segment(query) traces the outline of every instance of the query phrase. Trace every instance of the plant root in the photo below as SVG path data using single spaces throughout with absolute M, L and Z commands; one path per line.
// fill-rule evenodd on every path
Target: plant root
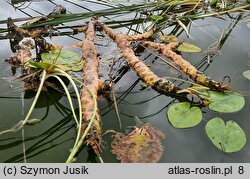
M 98 76 L 99 66 L 97 55 L 97 53 L 95 49 L 94 42 L 96 34 L 95 27 L 95 21 L 90 21 L 87 28 L 86 33 L 86 37 L 83 43 L 82 49 L 83 53 L 83 60 L 85 60 L 83 67 L 83 82 L 88 88 L 82 87 L 81 94 L 82 115 L 83 117 L 82 129 L 83 133 L 86 129 L 94 111 L 97 110 L 96 117 L 95 115 L 95 120 L 88 134 L 85 139 L 85 144 L 91 146 L 97 156 L 100 156 L 101 149 L 100 145 L 101 133 L 101 126 L 100 115 L 98 109 L 95 109 L 95 100 L 97 99 L 98 93 L 104 86 L 104 81 L 99 80 Z M 91 91 L 94 96 L 91 95 L 89 91 Z
M 183 57 L 174 52 L 174 50 L 182 43 L 180 42 L 172 42 L 168 44 L 161 44 L 153 42 L 148 41 L 144 41 L 143 44 L 148 45 L 156 49 L 162 53 L 167 57 L 172 59 L 175 63 L 181 69 L 183 73 L 187 74 L 191 79 L 197 83 L 208 87 L 214 90 L 218 91 L 229 90 L 233 90 L 228 86 L 223 86 L 222 83 L 218 82 L 214 80 L 210 77 L 199 71 L 189 62 L 182 58 Z
M 136 41 L 150 38 L 154 33 L 154 30 L 152 30 L 147 32 L 146 32 L 142 34 L 132 35 L 127 35 L 126 38 L 128 41 Z
M 130 67 L 134 69 L 139 77 L 148 85 L 150 86 L 159 92 L 165 94 L 171 94 L 175 95 L 176 93 L 180 88 L 170 81 L 166 80 L 168 79 L 161 78 L 154 74 L 150 69 L 148 69 L 150 68 L 137 58 L 131 46 L 131 45 L 127 39 L 127 36 L 120 33 L 114 31 L 106 25 L 102 23 L 99 23 L 100 27 L 104 30 L 106 34 L 116 42 L 121 50 Z
M 15 56 L 10 57 L 7 61 L 13 65 L 21 65 L 19 64 L 23 65 L 30 60 L 32 60 L 32 55 L 31 50 L 35 48 L 35 41 L 31 38 L 26 38 L 22 40 L 19 44 L 18 54 Z
M 20 40 L 26 37 L 38 37 L 45 34 L 48 34 L 48 30 L 45 28 L 39 28 L 27 30 L 24 29 L 15 25 L 11 17 L 9 17 L 7 23 L 7 25 L 9 33 L 8 35 L 10 39 L 13 39 Z

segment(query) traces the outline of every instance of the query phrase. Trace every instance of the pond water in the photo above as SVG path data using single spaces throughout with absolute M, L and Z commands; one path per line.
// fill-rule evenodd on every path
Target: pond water
M 115 89 L 122 127 L 120 130 L 113 104 L 103 98 L 99 99 L 99 104 L 103 126 L 103 131 L 110 129 L 125 132 L 129 126 L 136 126 L 135 115 L 143 122 L 148 122 L 162 131 L 166 137 L 163 141 L 164 153 L 159 162 L 250 162 L 250 146 L 248 138 L 247 145 L 240 151 L 235 153 L 227 154 L 220 151 L 211 143 L 206 134 L 205 127 L 207 121 L 215 117 L 222 117 L 225 121 L 234 120 L 242 127 L 249 139 L 250 138 L 249 107 L 250 109 L 250 82 L 242 76 L 242 72 L 250 69 L 249 53 L 250 31 L 244 20 L 236 23 L 238 15 L 234 13 L 233 18 L 225 17 L 225 19 L 207 18 L 203 20 L 194 21 L 190 28 L 190 33 L 193 39 L 187 38 L 185 32 L 180 34 L 179 40 L 189 42 L 197 45 L 205 52 L 208 47 L 218 41 L 223 34 L 230 34 L 222 46 L 219 53 L 212 60 L 209 65 L 206 59 L 206 53 L 183 53 L 183 57 L 202 70 L 217 81 L 221 81 L 225 75 L 231 77 L 231 86 L 238 92 L 243 94 L 246 104 L 241 111 L 229 114 L 223 114 L 203 108 L 203 120 L 198 126 L 188 129 L 176 129 L 170 124 L 166 115 L 168 106 L 173 102 L 174 98 L 162 95 L 149 88 L 141 90 L 143 83 L 138 78 L 133 70 L 128 70 L 115 85 Z M 0 136 L 0 162 L 24 162 L 22 149 L 26 149 L 27 162 L 65 162 L 74 143 L 75 135 L 75 125 L 70 115 L 69 106 L 65 97 L 57 101 L 58 94 L 48 93 L 40 101 L 31 118 L 44 119 L 39 125 L 27 126 L 21 131 Z M 10 84 L 10 80 L 14 78 L 10 65 L 3 60 L 14 54 L 11 50 L 9 40 L 0 40 L 0 131 L 8 129 L 25 117 L 33 100 L 31 96 L 22 92 L 21 84 L 15 81 Z M 47 1 L 23 1 L 15 4 L 14 1 L 0 1 L 0 20 L 4 20 L 9 17 L 16 18 L 49 14 L 55 5 L 62 5 L 66 7 L 69 13 L 84 12 L 89 9 L 96 10 L 107 8 L 87 1 L 71 1 L 63 0 Z M 157 75 L 175 77 L 181 74 L 146 51 L 145 51 L 139 58 L 144 60 Z M 119 56 L 119 51 L 111 41 L 99 35 L 96 44 L 98 50 L 101 54 L 101 73 L 105 76 L 108 70 L 107 58 L 114 54 Z M 102 157 L 105 162 L 119 162 L 110 151 L 110 145 L 111 139 L 110 135 L 105 135 L 102 142 Z M 84 38 L 84 33 L 73 36 L 59 36 L 46 39 L 51 43 L 69 45 Z M 77 157 L 77 162 L 99 162 L 88 148 L 84 147 Z M 67 24 L 66 25 L 86 23 L 89 19 Z M 119 28 L 115 30 L 126 33 L 127 28 Z M 116 67 L 116 71 L 125 63 L 121 62 Z M 169 33 L 172 29 L 165 29 L 163 33 Z M 1 24 L 0 28 L 6 28 L 6 24 Z M 17 68 L 16 77 L 21 72 Z M 54 104 L 47 106 L 48 102 L 52 103 L 54 98 Z

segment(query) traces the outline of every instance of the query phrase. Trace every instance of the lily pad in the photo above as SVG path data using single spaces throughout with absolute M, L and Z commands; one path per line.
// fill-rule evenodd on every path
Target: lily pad
M 245 77 L 250 80 L 250 70 L 248 70 L 242 73 L 244 77 Z
M 61 54 L 60 52 L 57 62 L 56 60 L 56 65 L 61 68 L 65 70 L 79 71 L 82 69 L 82 65 L 81 63 L 82 59 L 81 58 L 77 53 L 67 50 L 61 50 Z M 51 51 L 44 53 L 41 54 L 41 59 L 42 57 L 43 62 L 52 64 L 53 62 L 57 57 L 60 50 L 51 50 Z
M 180 102 L 182 103 L 178 103 L 171 105 L 168 111 L 168 117 L 171 124 L 176 128 L 188 128 L 193 127 L 197 125 L 201 122 L 202 118 L 202 113 L 199 107 L 191 107 L 190 109 L 190 103 L 186 102 Z
M 206 95 L 200 95 L 204 98 L 209 100 L 210 101 L 210 105 L 209 103 L 208 108 L 214 111 L 220 112 L 223 113 L 229 113 L 236 112 L 240 110 L 244 107 L 245 103 L 244 97 L 241 95 L 235 92 L 223 92 L 207 91 L 209 92 L 205 92 Z
M 132 132 L 127 135 L 124 135 L 123 133 L 115 132 L 114 136 L 113 134 L 112 136 L 113 140 L 111 144 L 112 149 L 111 152 L 116 155 L 117 159 L 124 163 L 153 163 L 158 162 L 161 157 L 163 153 L 163 148 L 161 144 L 161 140 L 165 137 L 163 133 L 158 129 L 154 127 L 151 124 L 147 123 L 139 127 L 136 127 Z
M 179 50 L 177 51 L 190 53 L 195 52 L 201 52 L 201 49 L 198 47 L 192 44 L 186 42 L 182 42 L 181 45 L 176 49 Z
M 222 151 L 228 153 L 236 152 L 240 150 L 245 146 L 246 142 L 246 136 L 243 130 L 235 121 L 232 120 L 228 121 L 225 125 L 224 121 L 220 118 L 217 117 L 212 119 L 206 124 L 205 130 L 209 138 L 216 147 Z

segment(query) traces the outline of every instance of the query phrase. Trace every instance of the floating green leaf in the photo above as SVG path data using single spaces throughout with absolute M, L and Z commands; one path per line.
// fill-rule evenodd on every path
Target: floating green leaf
M 241 95 L 235 92 L 221 92 L 209 91 L 202 94 L 206 94 L 204 95 L 200 95 L 204 98 L 209 100 L 210 101 L 209 108 L 210 109 L 218 112 L 227 113 L 235 112 L 240 110 L 244 107 L 245 103 L 244 97 Z
M 160 35 L 159 38 L 161 41 L 168 42 L 174 42 L 178 40 L 176 36 L 174 35 Z
M 201 52 L 201 49 L 198 47 L 192 44 L 184 42 L 180 43 L 182 44 L 177 48 L 178 51 L 183 52 L 189 52 L 187 53 L 196 52 Z
M 250 80 L 250 70 L 248 70 L 242 73 L 244 77 L 245 77 Z
M 59 52 L 60 52 L 58 59 L 56 62 L 56 65 L 58 65 L 58 67 L 64 70 L 80 71 L 82 69 L 81 58 L 78 54 L 67 50 L 61 50 L 61 53 L 60 50 L 51 50 L 51 51 L 44 53 L 41 54 L 41 57 L 44 63 L 47 63 L 52 64 L 54 59 L 56 59 Z
M 240 150 L 245 146 L 246 142 L 246 136 L 244 132 L 240 126 L 234 121 L 232 120 L 228 121 L 225 126 L 224 121 L 220 118 L 217 117 L 212 119 L 206 124 L 205 130 L 209 138 L 216 147 L 222 151 L 227 153 L 236 152 Z
M 159 21 L 163 19 L 163 16 L 157 15 L 154 15 L 150 16 L 152 20 L 157 21 Z
M 197 125 L 201 122 L 202 118 L 202 113 L 199 107 L 191 107 L 190 109 L 190 103 L 186 102 L 182 102 L 180 103 L 176 103 L 170 106 L 170 107 L 167 114 L 170 122 L 175 128 L 188 128 L 193 127 Z

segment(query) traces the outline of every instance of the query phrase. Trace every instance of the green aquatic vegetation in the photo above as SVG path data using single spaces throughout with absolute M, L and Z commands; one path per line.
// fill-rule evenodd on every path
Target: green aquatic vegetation
M 216 6 L 218 0 L 210 0 L 209 2 L 211 6 Z
M 165 18 L 164 17 L 159 15 L 154 15 L 150 16 L 151 19 L 156 22 L 161 20 Z
M 229 153 L 236 152 L 242 149 L 246 144 L 246 136 L 244 131 L 243 130 L 235 121 L 231 120 L 225 123 L 224 122 L 221 118 L 216 117 L 216 118 L 211 119 L 206 125 L 205 129 L 208 136 L 212 143 L 220 150 L 226 153 Z
M 39 70 L 43 70 L 42 71 L 40 75 L 40 83 L 33 101 L 31 106 L 24 120 L 22 120 L 10 129 L 0 132 L 0 135 L 10 132 L 16 132 L 23 128 L 26 124 L 35 124 L 39 122 L 38 120 L 30 119 L 30 117 L 33 111 L 38 100 L 45 83 L 47 79 L 52 77 L 57 79 L 62 86 L 67 97 L 72 113 L 74 119 L 77 125 L 78 130 L 77 135 L 77 136 L 74 147 L 75 147 L 78 142 L 80 138 L 80 128 L 82 120 L 82 115 L 81 106 L 80 95 L 77 87 L 71 76 L 62 70 L 56 67 L 56 65 L 55 65 L 59 58 L 61 51 L 62 50 L 59 50 L 54 59 L 52 59 L 51 63 L 41 62 L 35 62 L 29 61 L 29 67 L 34 67 Z M 63 76 L 67 78 L 71 83 L 76 94 L 79 110 L 79 123 L 74 109 L 74 108 L 71 96 L 66 84 L 64 82 L 59 76 Z M 36 74 L 37 75 L 40 73 Z
M 54 58 L 55 60 L 58 55 L 58 57 L 56 63 L 55 63 L 57 66 L 65 71 L 71 70 L 74 71 L 79 71 L 82 69 L 81 60 L 82 62 L 80 55 L 74 52 L 67 50 L 61 50 L 61 51 L 57 49 L 58 50 L 52 50 L 48 52 L 42 53 L 41 56 L 43 63 L 51 64 L 53 61 Z
M 94 123 L 97 112 L 97 99 L 96 99 L 94 94 L 82 83 L 84 86 L 94 99 L 94 110 L 91 117 L 90 121 L 87 126 L 87 127 L 84 132 L 81 138 L 76 138 L 78 139 L 75 142 L 75 144 L 66 162 L 67 163 L 72 163 L 74 160 L 74 158 L 77 152 L 79 152 L 80 149 L 85 139 L 91 128 L 91 127 L 93 124 Z M 100 162 L 103 163 L 103 161 L 101 157 L 99 157 Z M 80 132 L 80 128 L 79 127 L 79 132 Z M 79 134 L 78 137 L 79 137 L 80 133 L 78 133 Z
M 193 127 L 197 125 L 201 122 L 202 118 L 202 113 L 199 107 L 190 107 L 190 103 L 188 102 L 182 102 L 180 103 L 176 103 L 170 106 L 168 112 L 167 111 L 168 118 L 171 124 L 176 128 L 189 128 Z
M 209 101 L 208 108 L 211 110 L 223 113 L 229 113 L 236 112 L 240 110 L 244 107 L 245 103 L 244 97 L 241 95 L 235 92 L 231 92 L 227 91 L 223 92 L 209 91 L 205 92 L 199 96 Z

